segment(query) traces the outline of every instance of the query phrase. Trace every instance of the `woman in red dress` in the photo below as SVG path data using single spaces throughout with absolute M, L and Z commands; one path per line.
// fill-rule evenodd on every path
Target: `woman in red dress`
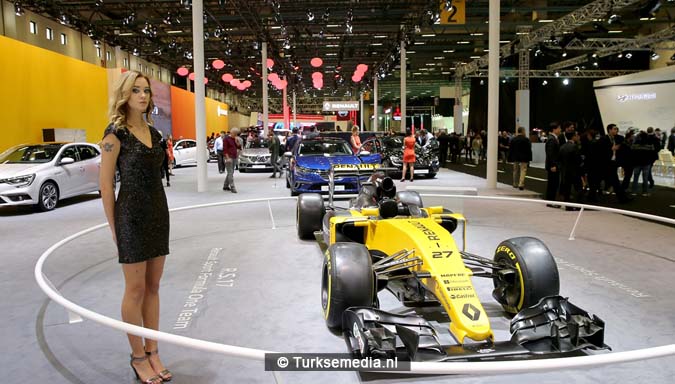
M 401 182 L 404 182 L 406 173 L 408 166 L 410 169 L 410 181 L 413 182 L 414 170 L 414 166 L 416 159 L 415 150 L 415 146 L 416 142 L 415 140 L 414 129 L 407 129 L 407 135 L 404 139 L 403 154 L 403 166 Z
M 174 157 L 173 146 L 173 138 L 171 134 L 168 135 L 167 144 L 167 152 L 166 154 L 168 158 L 168 166 L 169 170 L 168 172 L 170 176 L 174 176 L 172 172 L 173 166 Z

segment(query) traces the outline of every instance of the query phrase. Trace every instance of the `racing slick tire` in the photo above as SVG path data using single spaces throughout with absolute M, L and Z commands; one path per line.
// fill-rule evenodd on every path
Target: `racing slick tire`
M 414 205 L 420 207 L 418 208 L 423 208 L 423 204 L 421 196 L 415 191 L 398 191 L 396 194 L 396 199 L 401 202 L 408 205 Z
M 506 312 L 513 314 L 538 303 L 544 297 L 558 295 L 560 287 L 559 274 L 555 261 L 550 251 L 541 240 L 531 237 L 519 237 L 506 240 L 500 243 L 495 252 L 494 261 L 505 265 L 516 272 L 509 274 L 500 274 L 498 270 L 493 280 L 494 286 L 493 297 L 502 305 Z
M 348 308 L 359 306 L 374 307 L 376 295 L 375 279 L 370 255 L 365 245 L 354 243 L 334 243 L 326 250 L 322 272 L 321 297 L 324 316 L 327 326 L 332 329 L 342 329 L 343 312 Z
M 309 240 L 314 239 L 314 232 L 322 230 L 322 220 L 325 213 L 325 208 L 322 196 L 316 193 L 305 193 L 299 195 L 297 202 L 296 218 L 297 234 L 300 239 Z

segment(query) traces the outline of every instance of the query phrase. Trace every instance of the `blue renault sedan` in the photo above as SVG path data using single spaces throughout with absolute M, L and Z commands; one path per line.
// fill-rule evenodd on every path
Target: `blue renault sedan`
M 318 193 L 328 193 L 329 183 L 329 172 L 332 167 L 342 169 L 379 167 L 381 160 L 381 155 L 363 151 L 357 155 L 353 154 L 351 147 L 344 139 L 329 137 L 317 137 L 302 140 L 290 155 L 289 170 L 286 174 L 287 187 L 291 189 L 291 195 L 295 196 L 301 193 L 311 192 Z M 358 193 L 359 184 L 358 175 L 346 175 L 335 177 L 335 193 L 352 194 Z M 364 182 L 368 176 L 361 176 Z

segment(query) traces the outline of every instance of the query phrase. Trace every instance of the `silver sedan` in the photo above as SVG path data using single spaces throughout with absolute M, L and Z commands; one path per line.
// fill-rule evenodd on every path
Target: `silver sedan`
M 42 211 L 53 210 L 61 199 L 83 194 L 99 191 L 100 148 L 94 144 L 86 143 L 42 143 L 40 144 L 26 144 L 15 146 L 0 154 L 0 207 L 10 205 L 35 205 Z

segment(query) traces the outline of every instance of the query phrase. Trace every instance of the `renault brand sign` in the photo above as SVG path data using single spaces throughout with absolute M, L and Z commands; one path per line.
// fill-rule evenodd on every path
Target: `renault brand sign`
M 323 104 L 323 111 L 346 111 L 359 110 L 359 101 L 325 101 Z

